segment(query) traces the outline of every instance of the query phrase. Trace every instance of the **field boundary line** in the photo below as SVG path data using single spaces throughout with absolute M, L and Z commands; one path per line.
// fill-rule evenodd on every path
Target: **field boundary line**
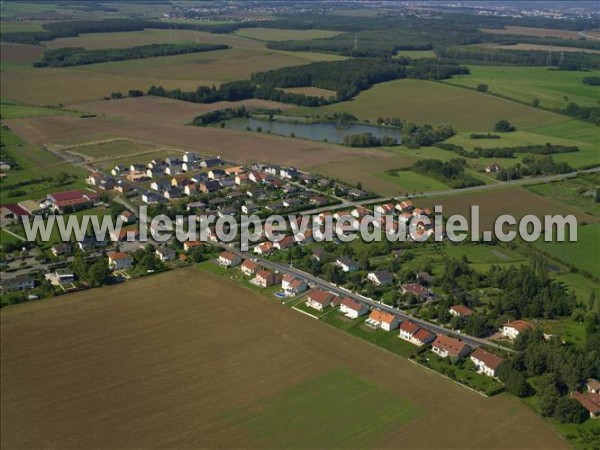
M 294 310 L 306 315 L 314 319 L 319 320 L 319 317 L 313 315 L 296 307 L 297 306 L 295 306 L 290 307 Z

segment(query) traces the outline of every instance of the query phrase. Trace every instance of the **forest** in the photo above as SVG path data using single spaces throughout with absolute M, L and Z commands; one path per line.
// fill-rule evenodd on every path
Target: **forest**
M 485 184 L 482 181 L 465 173 L 465 159 L 457 158 L 446 162 L 435 159 L 425 159 L 419 160 L 412 166 L 412 170 L 422 174 L 436 179 L 448 184 L 451 188 L 458 189 L 481 185 Z
M 575 146 L 570 146 L 556 145 L 548 143 L 544 145 L 532 145 L 512 147 L 506 147 L 484 148 L 476 147 L 471 151 L 467 151 L 461 146 L 455 144 L 445 143 L 439 143 L 434 146 L 442 149 L 454 152 L 462 157 L 469 158 L 514 158 L 516 153 L 526 153 L 544 155 L 578 152 L 579 148 Z
M 33 64 L 34 67 L 63 67 L 83 65 L 114 61 L 149 58 L 153 57 L 204 52 L 216 50 L 221 50 L 230 48 L 229 46 L 220 44 L 185 43 L 187 44 L 152 44 L 127 48 L 117 49 L 109 49 L 87 50 L 81 47 L 68 47 L 45 51 L 43 58 L 39 61 Z

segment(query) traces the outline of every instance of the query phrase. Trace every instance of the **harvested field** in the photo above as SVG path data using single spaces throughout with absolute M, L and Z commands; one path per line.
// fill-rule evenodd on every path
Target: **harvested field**
M 6 308 L 0 312 L 1 332 L 2 447 L 8 449 L 31 448 L 216 448 L 272 448 L 281 446 L 323 448 L 389 448 L 401 443 L 406 448 L 512 448 L 517 441 L 520 448 L 566 448 L 566 443 L 530 409 L 516 399 L 503 396 L 486 399 L 405 360 L 277 304 L 267 298 L 192 268 L 45 301 Z M 326 412 L 332 415 L 319 420 L 312 420 Z M 296 418 L 289 409 L 302 411 Z
M 30 65 L 34 62 L 40 59 L 44 52 L 44 48 L 40 46 L 34 45 L 21 44 L 4 42 L 0 42 L 0 58 L 3 65 L 6 63 L 21 65 Z
M 493 48 L 499 49 L 510 50 L 520 50 L 525 51 L 529 50 L 560 52 L 582 52 L 587 53 L 600 54 L 600 50 L 589 49 L 585 48 L 571 47 L 562 46 L 542 45 L 522 43 L 511 45 L 498 45 Z
M 581 222 L 596 223 L 598 219 L 579 210 L 565 205 L 558 201 L 540 196 L 524 188 L 509 188 L 485 192 L 469 193 L 460 193 L 451 196 L 443 195 L 439 197 L 429 197 L 418 200 L 419 204 L 432 209 L 436 205 L 443 205 L 443 215 L 447 217 L 453 214 L 460 214 L 470 218 L 470 205 L 479 205 L 481 229 L 493 230 L 493 225 L 497 217 L 504 214 L 510 214 L 518 220 L 527 214 L 532 214 L 543 219 L 543 215 L 548 214 L 554 215 L 559 214 L 563 215 L 572 214 Z
M 301 30 L 268 28 L 267 28 L 256 27 L 258 28 L 244 28 L 236 31 L 235 34 L 244 37 L 264 41 L 304 40 L 319 39 L 332 37 L 343 33 L 337 31 L 313 29 Z
M 293 88 L 285 88 L 281 90 L 289 93 L 302 94 L 309 96 L 314 96 L 327 98 L 332 96 L 336 96 L 337 92 L 332 90 L 318 88 L 316 87 L 297 87 Z
M 532 126 L 549 125 L 569 120 L 563 116 L 470 90 L 435 82 L 409 79 L 404 79 L 378 84 L 366 91 L 362 92 L 353 100 L 316 108 L 299 107 L 294 110 L 300 114 L 322 114 L 344 111 L 351 113 L 360 119 L 368 119 L 374 122 L 377 118 L 382 116 L 397 117 L 420 123 L 438 124 L 450 122 L 460 131 L 491 131 L 498 120 L 504 118 L 509 120 L 519 129 Z
M 495 34 L 504 34 L 519 35 L 539 37 L 553 37 L 567 39 L 579 39 L 583 37 L 578 31 L 568 30 L 525 27 L 515 26 L 505 26 L 504 29 L 481 29 L 483 32 Z

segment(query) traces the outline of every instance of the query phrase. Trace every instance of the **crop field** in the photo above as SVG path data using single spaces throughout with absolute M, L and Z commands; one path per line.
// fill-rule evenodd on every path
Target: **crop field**
M 439 190 L 446 190 L 450 189 L 447 185 L 442 182 L 422 174 L 410 171 L 387 171 L 377 175 L 382 179 L 398 185 L 399 192 L 427 192 Z
M 248 78 L 252 73 L 272 69 L 305 64 L 313 61 L 343 59 L 339 56 L 305 52 L 298 53 L 245 48 L 235 48 L 209 52 L 113 62 L 66 68 L 34 68 L 29 65 L 18 65 L 10 64 L 3 68 L 1 95 L 9 99 L 31 104 L 56 105 L 77 103 L 102 99 L 112 92 L 119 91 L 125 93 L 130 89 L 146 90 L 153 85 L 160 85 L 170 89 L 194 90 L 201 85 L 218 85 L 224 82 Z
M 379 117 L 385 116 L 398 117 L 419 123 L 437 124 L 451 122 L 458 130 L 469 131 L 491 131 L 498 120 L 504 118 L 515 124 L 518 129 L 523 128 L 560 123 L 569 120 L 562 116 L 477 92 L 441 83 L 409 79 L 405 79 L 377 84 L 368 90 L 361 93 L 353 100 L 316 108 L 298 108 L 292 111 L 302 114 L 322 114 L 344 111 L 351 113 L 359 118 L 374 121 Z
M 297 40 L 306 40 L 332 37 L 341 34 L 341 32 L 336 31 L 312 29 L 302 30 L 287 29 L 265 28 L 256 27 L 258 28 L 244 28 L 236 31 L 235 34 L 241 36 L 262 41 L 274 41 Z
M 34 62 L 40 59 L 43 54 L 44 50 L 42 46 L 2 42 L 0 42 L 0 59 L 3 71 L 8 67 L 22 65 L 29 66 Z
M 25 21 L 18 21 L 2 20 L 0 23 L 0 32 L 3 33 L 21 32 L 34 31 L 41 31 L 43 30 L 41 22 Z M 4 11 L 2 11 L 2 15 L 4 15 Z
M 504 34 L 519 35 L 539 37 L 554 37 L 566 39 L 580 39 L 585 36 L 581 36 L 580 32 L 569 30 L 553 29 L 528 27 L 512 26 L 505 26 L 504 29 L 482 29 L 484 32 L 496 34 Z
M 126 156 L 130 156 L 141 155 L 145 153 L 152 153 L 157 151 L 158 147 L 152 144 L 143 142 L 123 139 L 114 140 L 73 147 L 68 148 L 67 152 L 74 154 L 79 155 L 87 159 L 95 161 L 105 159 L 111 159 Z
M 190 268 L 46 301 L 5 308 L 0 312 L 1 334 L 2 448 L 79 448 L 144 447 L 283 448 L 354 448 L 391 447 L 400 442 L 408 448 L 506 448 L 518 441 L 523 448 L 566 448 L 566 443 L 527 407 L 515 399 L 502 396 L 485 399 L 418 366 L 293 311 L 279 307 L 272 300 L 204 272 Z
M 436 205 L 443 205 L 443 215 L 447 217 L 452 214 L 460 214 L 470 218 L 470 205 L 479 205 L 481 230 L 493 230 L 493 224 L 497 217 L 504 214 L 510 214 L 518 220 L 525 215 L 531 214 L 542 218 L 545 214 L 560 215 L 573 214 L 580 222 L 597 223 L 597 218 L 584 213 L 575 208 L 567 206 L 553 199 L 540 196 L 524 188 L 508 188 L 491 191 L 472 193 L 458 193 L 450 196 L 430 197 L 414 200 L 422 207 L 428 207 L 432 209 Z
M 541 106 L 551 108 L 565 108 L 571 101 L 583 106 L 593 106 L 597 104 L 597 99 L 600 94 L 600 87 L 583 84 L 582 79 L 589 76 L 600 76 L 600 71 L 587 71 L 583 72 L 550 70 L 542 67 L 477 66 L 468 66 L 471 74 L 455 76 L 444 83 L 475 88 L 480 84 L 487 84 L 490 92 L 495 93 L 527 103 L 531 103 L 535 99 L 539 100 Z
M 285 88 L 281 90 L 290 93 L 303 94 L 309 96 L 314 96 L 327 98 L 332 96 L 336 96 L 336 91 L 335 91 L 313 87 L 296 87 L 292 88 Z
M 537 248 L 548 253 L 555 258 L 567 264 L 572 265 L 579 269 L 591 273 L 595 278 L 600 278 L 600 267 L 598 264 L 598 255 L 600 255 L 600 224 L 597 223 L 584 226 L 579 226 L 577 230 L 577 242 L 547 242 L 540 240 L 534 243 Z

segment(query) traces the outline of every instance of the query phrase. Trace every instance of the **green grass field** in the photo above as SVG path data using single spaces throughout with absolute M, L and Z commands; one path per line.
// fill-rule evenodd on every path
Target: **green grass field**
M 66 114 L 73 115 L 76 113 L 60 109 L 48 107 L 44 107 L 25 105 L 10 101 L 3 98 L 0 101 L 1 119 L 13 119 L 30 117 L 49 116 Z
M 437 124 L 451 122 L 459 131 L 491 131 L 497 121 L 503 118 L 507 119 L 519 129 L 560 123 L 568 121 L 565 117 L 514 102 L 458 87 L 436 82 L 408 79 L 402 79 L 378 84 L 368 90 L 361 93 L 353 100 L 316 108 L 301 107 L 290 110 L 291 114 L 327 114 L 335 112 L 346 111 L 362 119 L 373 121 L 382 116 L 397 117 L 419 123 Z
M 375 175 L 380 178 L 391 183 L 397 184 L 399 189 L 405 192 L 426 192 L 451 189 L 446 184 L 433 178 L 411 171 L 394 171 L 390 172 L 384 172 Z
M 600 224 L 592 224 L 584 226 L 577 226 L 577 242 L 547 242 L 540 240 L 534 243 L 537 248 L 548 253 L 553 257 L 567 264 L 572 265 L 580 270 L 588 272 L 597 278 L 600 278 L 600 266 L 598 263 L 598 255 L 600 255 Z
M 37 31 L 43 31 L 42 23 L 38 22 L 24 21 L 9 21 L 3 20 L 0 24 L 0 33 L 26 32 Z
M 139 154 L 138 162 L 142 162 L 146 159 L 150 160 L 154 158 L 154 153 L 158 152 L 158 146 L 151 144 L 123 139 L 119 139 L 90 145 L 84 145 L 68 149 L 69 152 L 84 156 L 93 159 L 102 159 L 111 158 L 111 162 L 114 159 L 121 159 L 125 157 L 134 157 Z M 150 156 L 141 156 L 146 153 Z
M 600 174 L 595 173 L 593 174 L 580 174 L 577 178 L 550 183 L 546 183 L 528 186 L 527 189 L 540 195 L 545 197 L 552 198 L 562 203 L 576 208 L 588 214 L 600 217 L 600 204 L 596 201 L 592 194 L 600 184 Z
M 288 389 L 272 398 L 241 406 L 228 414 L 226 419 L 245 429 L 253 441 L 259 447 L 304 449 L 309 448 L 372 448 L 391 429 L 407 423 L 421 413 L 419 408 L 372 383 L 353 374 L 347 370 L 342 368 L 324 373 Z
M 236 31 L 235 34 L 243 37 L 265 41 L 305 40 L 327 38 L 341 34 L 341 32 L 326 30 L 311 29 L 303 30 L 264 28 L 256 27 L 258 28 L 244 28 Z
M 403 50 L 396 52 L 395 57 L 409 57 L 415 59 L 430 58 L 434 58 L 437 56 L 433 50 Z
M 549 70 L 543 67 L 474 66 L 470 65 L 469 69 L 472 74 L 456 76 L 443 82 L 450 84 L 475 88 L 480 84 L 488 84 L 490 92 L 531 104 L 534 99 L 539 99 L 541 106 L 551 108 L 561 108 L 567 106 L 570 101 L 583 106 L 596 106 L 600 93 L 600 87 L 583 84 L 582 79 L 588 76 L 598 76 L 600 71 L 565 71 Z

